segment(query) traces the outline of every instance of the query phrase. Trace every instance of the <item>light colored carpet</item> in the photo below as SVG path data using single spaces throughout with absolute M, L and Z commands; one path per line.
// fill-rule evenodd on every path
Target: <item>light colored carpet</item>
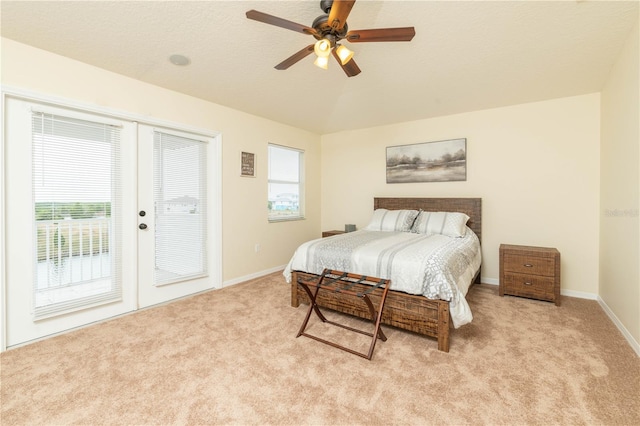
M 306 312 L 306 304 L 297 309 L 290 307 L 289 290 L 280 273 L 140 312 L 1 353 L 1 425 L 76 424 L 162 425 L 177 424 L 323 424 L 327 425 L 376 424 L 547 424 L 640 425 L 640 360 L 595 301 L 562 297 L 562 306 L 514 297 L 498 297 L 496 286 L 473 286 L 468 296 L 475 318 L 473 323 L 452 332 L 450 353 L 437 352 L 437 341 L 384 326 L 388 341 L 377 343 L 372 362 L 304 337 L 294 338 Z M 368 339 L 318 322 L 313 316 L 310 331 L 366 350 Z

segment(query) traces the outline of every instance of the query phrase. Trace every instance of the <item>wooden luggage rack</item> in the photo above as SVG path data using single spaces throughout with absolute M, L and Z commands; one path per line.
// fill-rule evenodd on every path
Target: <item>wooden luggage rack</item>
M 300 280 L 297 282 L 305 291 L 309 297 L 309 309 L 296 337 L 305 336 L 364 358 L 371 360 L 377 339 L 386 341 L 387 339 L 380 327 L 384 305 L 390 285 L 390 280 L 349 273 L 335 270 L 325 269 L 317 279 Z M 344 294 L 356 297 L 364 301 L 368 307 L 371 314 L 371 319 L 375 325 L 372 333 L 330 321 L 323 315 L 316 300 L 320 290 Z M 311 315 L 314 310 L 321 321 L 329 324 L 372 337 L 372 341 L 368 353 L 359 352 L 338 344 L 307 333 L 305 331 Z M 382 287 L 383 290 L 377 311 L 369 297 L 370 292 Z M 366 284 L 370 287 L 362 291 L 355 291 L 351 289 L 358 284 Z

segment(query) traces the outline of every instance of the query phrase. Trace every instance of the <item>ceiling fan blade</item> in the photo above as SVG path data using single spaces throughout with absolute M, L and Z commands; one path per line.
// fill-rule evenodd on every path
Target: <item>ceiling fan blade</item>
M 281 18 L 261 12 L 255 10 L 251 10 L 246 12 L 246 17 L 250 19 L 287 29 L 305 34 L 316 35 L 316 30 L 310 27 L 300 24 Z
M 314 44 L 312 44 L 302 49 L 282 62 L 275 66 L 276 69 L 281 70 L 285 70 L 296 63 L 310 54 L 314 51 Z
M 332 4 L 327 22 L 332 29 L 339 31 L 343 28 L 346 23 L 347 18 L 356 0 L 334 0 Z
M 405 41 L 411 41 L 415 35 L 415 31 L 414 27 L 402 27 L 398 28 L 392 28 L 374 29 L 349 31 L 346 36 L 345 39 L 352 43 L 363 42 L 382 42 Z
M 336 49 L 332 49 L 332 53 L 334 57 L 345 73 L 348 77 L 352 77 L 358 75 L 361 71 L 353 58 L 344 65 L 343 66 L 339 57 L 336 52 Z

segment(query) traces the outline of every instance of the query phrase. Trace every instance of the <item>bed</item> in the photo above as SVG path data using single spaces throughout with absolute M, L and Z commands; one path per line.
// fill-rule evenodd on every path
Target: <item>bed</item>
M 469 286 L 480 280 L 480 252 L 479 247 L 482 235 L 481 198 L 400 198 L 376 197 L 374 201 L 374 216 L 376 211 L 413 210 L 424 212 L 459 212 L 469 217 L 464 228 L 473 231 L 473 237 L 467 232 L 461 235 L 475 238 L 478 244 L 477 255 L 472 271 L 467 270 L 458 279 L 459 286 L 453 286 L 453 297 L 429 298 L 421 294 L 410 294 L 405 291 L 394 290 L 394 276 L 385 276 L 379 278 L 390 278 L 392 282 L 391 289 L 388 294 L 382 316 L 382 323 L 437 339 L 438 350 L 448 352 L 449 344 L 450 328 L 459 326 L 471 320 L 471 314 L 464 298 Z M 342 245 L 349 245 L 354 239 L 366 240 L 370 246 L 376 246 L 377 242 L 371 243 L 374 232 L 356 231 L 319 240 L 310 241 L 300 246 L 285 269 L 284 274 L 291 287 L 291 305 L 296 308 L 301 303 L 309 303 L 308 296 L 297 283 L 302 280 L 306 281 L 316 279 L 321 272 L 317 268 L 304 268 L 305 263 L 299 260 L 300 253 L 305 245 L 314 244 L 338 248 Z M 371 315 L 366 305 L 356 298 L 343 296 L 339 293 L 321 292 L 316 300 L 320 306 L 340 312 L 369 319 Z M 395 244 L 413 244 L 413 240 L 416 236 L 409 232 L 379 233 L 389 240 L 393 240 Z M 379 290 L 373 292 L 370 297 L 375 304 L 383 291 Z M 402 288 L 406 286 L 406 276 L 396 279 Z M 458 320 L 456 325 L 452 319 L 452 310 L 456 314 L 453 318 Z M 334 263 L 325 267 L 336 269 Z M 460 309 L 463 317 L 458 318 Z M 417 277 L 416 281 L 424 279 Z

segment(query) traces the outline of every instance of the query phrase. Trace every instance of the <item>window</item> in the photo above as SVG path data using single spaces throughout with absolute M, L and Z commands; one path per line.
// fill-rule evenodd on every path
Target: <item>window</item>
M 300 219 L 304 217 L 304 197 L 303 174 L 303 167 L 304 151 L 271 144 L 268 147 L 268 217 L 270 221 L 289 220 Z
M 159 285 L 171 283 L 199 276 L 204 276 L 207 272 L 207 223 L 206 219 L 207 195 L 207 147 L 205 142 L 166 133 L 154 131 L 154 192 L 155 216 L 155 284 Z
M 110 302 L 121 299 L 122 289 L 118 243 L 121 236 L 120 201 L 120 127 L 113 125 L 32 111 L 32 124 L 33 195 L 36 237 L 33 262 L 36 266 L 33 287 L 34 317 L 38 319 L 62 312 L 95 304 Z

